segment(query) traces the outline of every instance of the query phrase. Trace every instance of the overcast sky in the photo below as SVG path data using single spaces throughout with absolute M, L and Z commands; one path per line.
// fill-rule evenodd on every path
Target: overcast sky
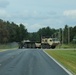
M 55 28 L 63 28 L 66 24 L 70 26 L 75 26 L 76 24 L 76 0 L 0 0 L 0 19 L 4 19 L 3 20 L 12 22 L 12 21 L 18 24 L 22 23 L 23 24 L 25 25 L 29 32 L 34 32 L 38 30 L 40 28 L 50 26 L 48 27 Z

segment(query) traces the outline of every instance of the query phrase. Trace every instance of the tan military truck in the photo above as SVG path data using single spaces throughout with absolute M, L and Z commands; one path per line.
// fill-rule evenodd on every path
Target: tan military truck
M 46 37 L 42 37 L 41 40 L 41 42 L 33 42 L 26 40 L 24 40 L 22 45 L 21 48 L 38 48 L 49 49 L 52 48 L 53 49 L 61 42 L 57 40 L 57 38 Z M 20 47 L 19 46 L 19 48 L 20 48 Z

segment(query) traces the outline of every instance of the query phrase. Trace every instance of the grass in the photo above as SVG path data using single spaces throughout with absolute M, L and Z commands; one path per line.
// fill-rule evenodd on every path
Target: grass
M 0 49 L 8 49 L 13 48 L 9 45 L 3 44 L 4 45 L 0 45 Z
M 5 50 L 10 50 L 16 48 L 18 48 L 18 45 L 14 45 L 13 43 L 13 45 L 9 44 L 0 44 L 0 52 L 7 51 Z
M 64 49 L 71 48 L 76 48 L 76 44 L 61 44 L 63 45 L 59 44 L 56 48 L 66 48 Z
M 58 61 L 63 65 L 69 70 L 76 75 L 76 51 L 74 50 L 46 50 L 46 52 L 56 59 Z
M 0 49 L 9 49 L 14 48 L 18 48 L 18 47 L 17 43 L 16 45 L 12 43 L 10 44 L 0 44 Z
M 10 49 L 0 49 L 0 52 L 6 51 Z

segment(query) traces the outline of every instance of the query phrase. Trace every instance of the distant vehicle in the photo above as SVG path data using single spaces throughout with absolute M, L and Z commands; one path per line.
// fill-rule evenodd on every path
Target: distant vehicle
M 25 40 L 21 42 L 23 43 L 20 45 L 19 44 L 19 48 L 38 48 L 49 49 L 52 48 L 53 49 L 61 42 L 56 39 L 58 38 L 45 37 L 41 37 L 41 42 L 33 42 L 29 40 Z

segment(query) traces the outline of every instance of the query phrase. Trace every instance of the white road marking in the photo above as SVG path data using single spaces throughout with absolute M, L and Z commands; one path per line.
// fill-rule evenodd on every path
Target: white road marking
M 70 75 L 74 75 L 69 71 L 57 61 L 50 55 L 46 52 L 44 50 L 42 51 L 46 54 L 54 61 L 65 71 Z

